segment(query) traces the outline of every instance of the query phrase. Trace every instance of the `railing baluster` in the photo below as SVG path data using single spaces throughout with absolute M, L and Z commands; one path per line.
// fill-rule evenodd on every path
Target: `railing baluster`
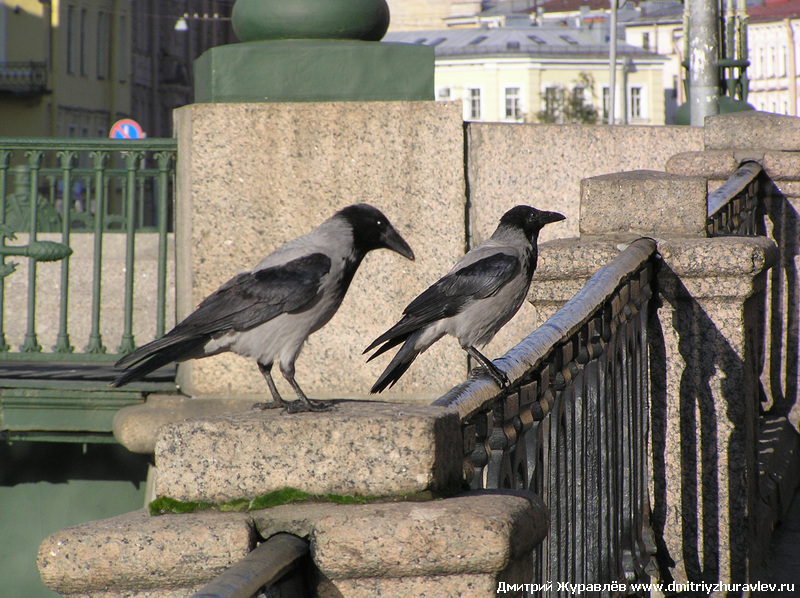
M 168 243 L 167 234 L 169 222 L 169 206 L 168 201 L 170 164 L 172 160 L 172 154 L 165 152 L 159 152 L 155 155 L 158 166 L 157 193 L 158 211 L 157 215 L 158 221 L 157 228 L 158 232 L 157 299 L 157 319 L 155 337 L 159 338 L 165 334 L 166 305 L 166 290 Z
M 62 244 L 70 247 L 71 217 L 71 206 L 72 174 L 76 151 L 64 150 L 57 153 L 59 158 L 62 171 Z M 68 331 L 69 276 L 70 268 L 70 257 L 61 260 L 61 275 L 59 329 L 53 351 L 57 353 L 72 353 L 75 347 L 71 346 Z
M 47 386 L 56 377 L 69 385 L 105 387 L 105 382 L 115 374 L 109 363 L 135 346 L 134 333 L 141 328 L 137 313 L 145 311 L 147 334 L 163 335 L 167 324 L 169 237 L 174 161 L 177 145 L 175 139 L 119 140 L 78 138 L 0 138 L 0 359 L 4 376 L 13 389 L 40 384 L 38 377 L 21 379 L 20 372 L 38 371 Z M 136 250 L 143 236 L 152 237 L 158 227 L 158 256 L 143 255 L 145 265 L 139 265 Z M 142 383 L 153 390 L 174 387 L 162 371 Z M 28 274 L 14 274 L 18 266 L 12 256 L 27 257 Z M 105 234 L 128 234 L 118 257 L 118 246 Z M 125 389 L 119 396 L 141 391 L 142 386 Z M 136 156 L 133 164 L 123 161 L 126 151 Z M 154 288 L 135 291 L 140 280 Z M 114 336 L 113 349 L 105 347 L 108 335 Z M 121 290 L 125 280 L 127 299 L 114 290 Z M 22 438 L 27 431 L 8 431 Z M 154 156 L 152 164 L 140 158 Z M 62 260 L 60 266 L 43 264 Z M 85 340 L 75 344 L 76 334 Z
M 95 174 L 94 189 L 94 244 L 93 267 L 91 331 L 86 351 L 88 353 L 98 354 L 106 352 L 106 348 L 103 344 L 100 328 L 102 277 L 103 225 L 104 219 L 106 191 L 105 163 L 108 157 L 108 151 L 98 150 L 89 153 L 92 159 Z
M 23 344 L 19 350 L 26 353 L 40 353 L 42 347 L 38 344 L 36 330 L 36 316 L 37 260 L 31 256 L 28 260 L 28 291 L 26 331 Z M 44 152 L 40 150 L 30 150 L 25 154 L 28 158 L 29 174 L 29 190 L 28 194 L 29 208 L 29 246 L 37 240 L 38 214 L 38 176 L 42 158 Z
M 125 205 L 126 215 L 126 257 L 124 311 L 124 329 L 121 343 L 118 350 L 119 354 L 126 354 L 136 349 L 132 332 L 133 326 L 133 310 L 135 247 L 136 187 L 137 165 L 144 158 L 140 152 L 124 152 L 124 158 L 126 169 Z
M 4 321 L 5 311 L 5 277 L 14 271 L 13 265 L 7 265 L 5 261 L 5 253 L 1 251 L 6 245 L 6 231 L 0 230 L 0 353 L 7 353 L 10 348 L 6 340 Z M 5 227 L 6 214 L 7 181 L 9 162 L 12 151 L 0 149 L 0 229 Z

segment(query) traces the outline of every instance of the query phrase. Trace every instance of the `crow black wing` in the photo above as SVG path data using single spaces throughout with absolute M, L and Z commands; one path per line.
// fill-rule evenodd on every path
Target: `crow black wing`
M 403 318 L 389 330 L 380 336 L 366 349 L 365 353 L 384 342 L 392 341 L 380 349 L 373 358 L 406 339 L 413 331 L 441 319 L 451 317 L 459 313 L 471 302 L 489 297 L 495 294 L 521 271 L 520 259 L 502 252 L 486 257 L 445 275 L 411 302 L 405 309 Z
M 331 270 L 331 259 L 322 253 L 315 253 L 291 261 L 285 264 L 255 271 L 238 274 L 201 302 L 197 309 L 188 316 L 165 336 L 141 347 L 119 360 L 116 366 L 127 367 L 171 346 L 181 344 L 194 347 L 198 343 L 188 342 L 194 339 L 205 341 L 211 337 L 233 331 L 241 331 L 253 328 L 283 313 L 300 311 L 311 308 L 321 297 L 320 289 L 323 277 Z
M 282 265 L 237 275 L 200 303 L 197 309 L 178 325 L 199 333 L 215 333 L 247 330 L 263 323 L 283 313 L 302 311 L 311 307 L 319 300 L 322 278 L 330 271 L 331 259 L 322 253 L 314 253 Z

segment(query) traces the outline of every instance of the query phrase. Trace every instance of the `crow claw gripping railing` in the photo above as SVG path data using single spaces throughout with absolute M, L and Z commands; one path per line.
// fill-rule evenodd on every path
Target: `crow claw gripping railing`
M 648 452 L 649 403 L 647 321 L 655 278 L 656 242 L 642 237 L 629 245 L 612 263 L 598 270 L 583 289 L 550 319 L 497 362 L 515 383 L 500 393 L 488 377 L 469 380 L 433 403 L 459 411 L 462 422 L 465 452 L 464 471 L 473 488 L 505 488 L 528 489 L 540 495 L 550 509 L 550 535 L 538 549 L 534 562 L 535 582 L 608 583 L 626 584 L 645 581 L 653 571 L 651 558 L 656 549 L 649 523 Z

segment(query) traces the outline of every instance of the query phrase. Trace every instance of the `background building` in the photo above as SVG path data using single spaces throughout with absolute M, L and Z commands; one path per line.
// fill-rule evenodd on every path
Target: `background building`
M 607 121 L 609 88 L 609 45 L 600 31 L 531 26 L 523 27 L 453 29 L 388 33 L 384 41 L 424 44 L 434 46 L 436 55 L 435 80 L 437 100 L 463 101 L 463 116 L 466 121 L 521 122 L 572 122 L 565 108 L 571 98 L 595 108 L 599 120 Z M 664 124 L 664 97 L 662 74 L 665 58 L 619 41 L 617 53 L 620 66 L 616 79 L 618 101 L 615 121 L 620 123 L 641 124 Z
M 800 114 L 800 106 L 798 102 L 798 65 L 800 61 L 800 51 L 797 44 L 800 39 L 800 0 L 765 0 L 763 5 L 753 6 L 748 9 L 749 20 L 748 33 L 749 58 L 751 65 L 748 71 L 750 80 L 748 102 L 761 111 L 796 116 Z
M 0 4 L 0 136 L 107 137 L 112 123 L 121 118 L 133 118 L 139 122 L 149 137 L 172 136 L 171 110 L 192 101 L 192 65 L 195 58 L 211 46 L 235 41 L 229 19 L 234 0 L 139 0 L 132 2 L 120 2 L 113 0 L 3 0 Z M 181 31 L 174 28 L 183 16 Z
M 131 115 L 130 73 L 131 47 L 131 3 L 113 3 L 107 0 L 83 0 L 79 2 L 41 2 L 34 0 L 4 1 L 0 6 L 0 108 L 0 135 L 23 136 L 97 137 L 108 135 L 109 127 L 116 119 Z

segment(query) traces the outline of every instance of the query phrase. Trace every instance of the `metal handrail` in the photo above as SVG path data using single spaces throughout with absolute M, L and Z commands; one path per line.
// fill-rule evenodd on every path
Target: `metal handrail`
M 262 543 L 241 560 L 232 566 L 189 598 L 252 598 L 261 588 L 273 586 L 292 570 L 309 551 L 308 542 L 296 536 L 286 533 L 279 533 Z
M 763 167 L 755 161 L 749 161 L 743 163 L 719 188 L 708 194 L 707 203 L 707 232 L 708 236 L 731 235 L 758 235 L 757 224 L 757 212 L 759 205 L 759 176 L 763 171 Z
M 612 263 L 602 267 L 587 281 L 586 285 L 555 314 L 497 361 L 500 366 L 512 380 L 520 380 L 532 368 L 541 363 L 557 344 L 572 336 L 591 319 L 601 306 L 611 298 L 621 283 L 653 256 L 657 243 L 651 238 L 641 238 L 630 244 Z M 469 417 L 503 395 L 497 393 L 496 383 L 487 378 L 474 378 L 456 386 L 431 404 L 457 410 L 462 420 Z

